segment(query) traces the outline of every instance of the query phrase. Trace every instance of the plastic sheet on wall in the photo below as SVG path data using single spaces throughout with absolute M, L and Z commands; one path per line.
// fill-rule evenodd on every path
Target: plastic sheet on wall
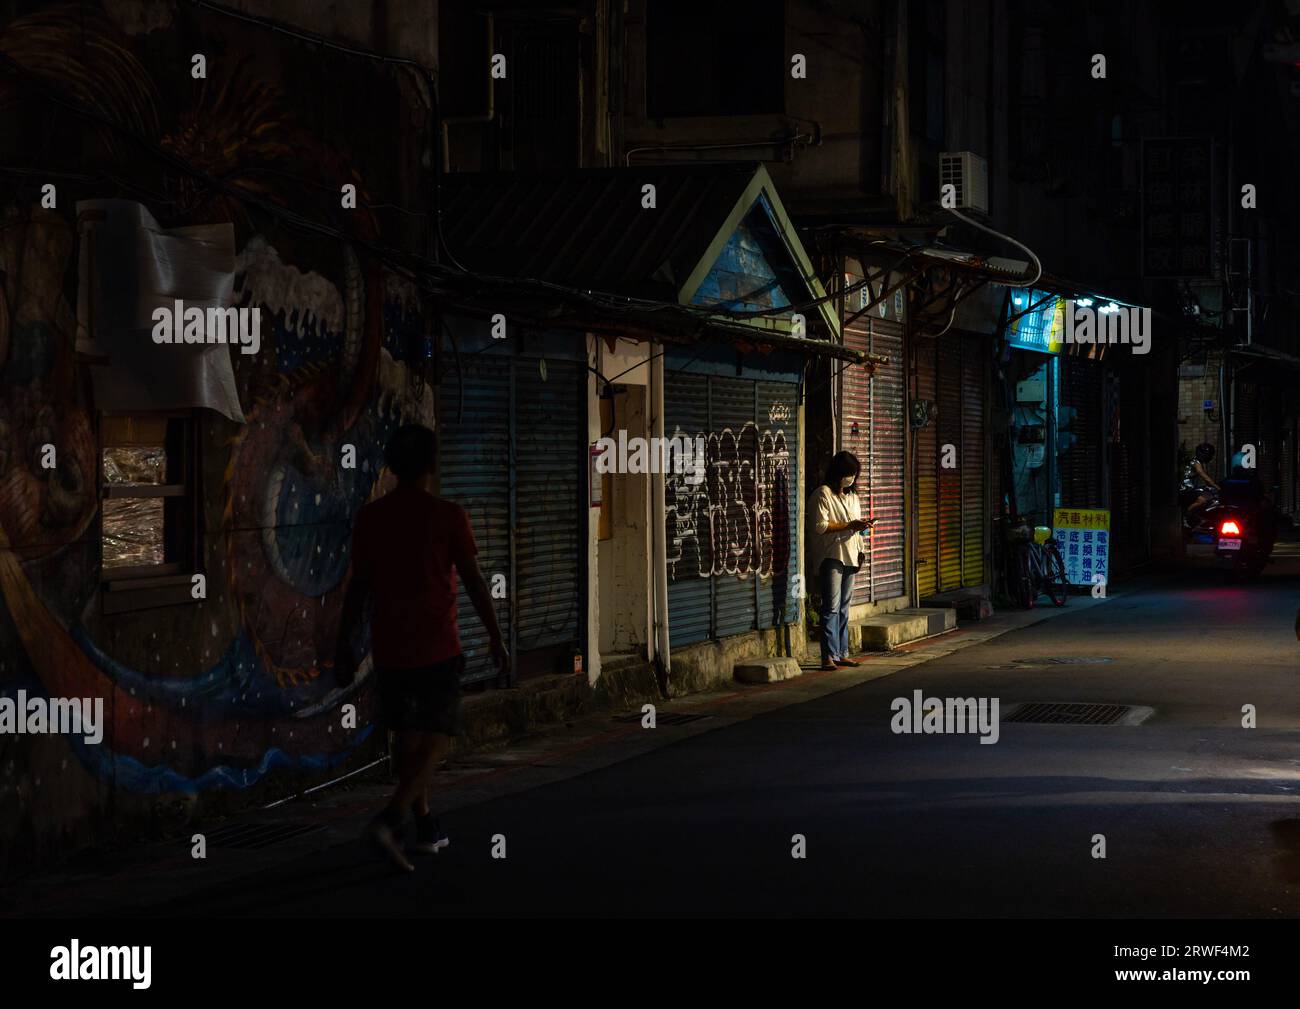
M 77 214 L 104 218 L 83 223 L 79 250 L 78 351 L 107 361 L 90 367 L 98 410 L 149 411 L 206 407 L 240 423 L 244 419 L 235 384 L 228 343 L 154 343 L 154 309 L 174 310 L 178 300 L 185 309 L 224 310 L 231 307 L 235 266 L 234 231 L 230 223 L 165 230 L 144 206 L 132 200 L 78 201 Z M 173 324 L 178 330 L 184 322 L 178 318 Z

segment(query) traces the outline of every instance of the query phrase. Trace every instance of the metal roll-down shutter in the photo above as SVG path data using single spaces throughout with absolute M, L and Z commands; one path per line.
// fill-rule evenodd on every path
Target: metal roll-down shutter
M 985 389 L 989 350 L 986 341 L 977 334 L 967 334 L 962 341 L 961 404 L 961 489 L 962 515 L 961 576 L 963 587 L 974 587 L 985 583 L 986 472 L 985 463 Z
M 935 339 L 938 362 L 938 393 L 939 415 L 937 421 L 938 456 L 936 460 L 938 491 L 938 586 L 940 591 L 947 591 L 962 587 L 962 469 L 963 465 L 962 410 L 962 340 L 953 334 Z
M 537 360 L 521 358 L 515 360 L 514 384 L 515 412 L 516 531 L 517 649 L 522 653 L 545 648 L 572 655 L 578 644 L 581 581 L 578 564 L 586 551 L 580 545 L 581 530 L 574 513 L 582 491 L 581 455 L 585 432 L 576 403 L 585 403 L 585 371 L 574 361 L 547 360 L 544 379 Z
M 914 430 L 912 466 L 916 491 L 915 510 L 915 561 L 918 598 L 924 598 L 936 592 L 938 581 L 938 427 L 935 418 Z M 916 339 L 913 343 L 913 357 L 915 370 L 914 389 L 911 404 L 937 403 L 936 350 L 934 340 Z
M 841 446 L 858 457 L 863 469 L 858 488 L 863 513 L 878 519 L 870 534 L 866 568 L 855 580 L 853 599 L 854 605 L 898 597 L 905 593 L 905 516 L 904 509 L 906 408 L 905 404 L 906 382 L 902 326 L 895 321 L 867 319 L 860 325 L 845 328 L 845 343 L 848 348 L 888 358 L 888 364 L 878 366 L 873 377 L 862 367 L 846 367 L 841 376 Z
M 510 579 L 510 370 L 509 361 L 477 355 L 463 359 L 459 375 L 451 375 L 442 383 L 439 434 L 441 495 L 460 504 L 467 512 L 477 545 L 479 565 L 489 585 L 498 573 Z M 462 579 L 457 602 L 462 648 L 467 662 L 463 682 L 495 678 L 496 672 L 487 651 L 488 635 L 467 596 Z M 506 598 L 494 602 L 503 635 L 510 634 L 510 605 Z
M 800 484 L 795 461 L 798 457 L 798 385 L 794 383 L 698 375 L 670 369 L 665 377 L 665 431 L 668 436 L 705 437 L 707 466 L 704 483 L 693 486 L 676 473 L 665 477 L 670 641 L 675 646 L 739 634 L 794 619 L 788 581 L 796 572 Z
M 440 494 L 466 507 L 479 549 L 479 565 L 490 586 L 498 573 L 506 577 L 506 598 L 494 600 L 501 630 L 512 646 L 517 677 L 572 669 L 572 655 L 580 652 L 584 588 L 582 539 L 585 438 L 585 372 L 576 361 L 547 357 L 543 374 L 542 357 L 489 353 L 464 353 L 440 385 Z M 461 585 L 459 596 L 459 622 L 466 661 L 465 682 L 494 679 L 497 673 L 487 653 L 487 634 Z

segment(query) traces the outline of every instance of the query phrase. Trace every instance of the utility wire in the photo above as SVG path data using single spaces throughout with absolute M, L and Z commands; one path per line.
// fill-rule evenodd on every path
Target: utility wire
M 959 219 L 972 226 L 1018 247 L 1028 254 L 1036 269 L 1034 277 L 1030 280 L 1017 282 L 1005 281 L 998 281 L 1008 287 L 1031 287 L 1040 280 L 1043 272 L 1041 262 L 1035 253 L 1027 245 L 1012 237 L 987 226 L 963 214 L 955 208 L 945 208 Z

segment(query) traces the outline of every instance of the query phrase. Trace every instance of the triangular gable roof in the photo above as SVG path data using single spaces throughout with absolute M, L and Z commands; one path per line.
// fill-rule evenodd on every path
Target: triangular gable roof
M 769 264 L 781 279 L 785 295 L 797 304 L 822 298 L 814 308 L 805 310 L 805 315 L 818 314 L 835 337 L 840 333 L 838 316 L 811 264 L 807 254 L 764 166 L 760 164 L 753 166 L 751 179 L 721 223 L 711 242 L 678 293 L 678 301 L 683 304 L 692 303 L 705 279 L 714 270 L 743 223 L 757 215 L 769 226 L 765 231 L 773 243 L 763 242 L 765 254 L 774 245 L 789 258 L 787 263 L 769 260 Z M 745 322 L 789 333 L 790 321 L 779 316 L 755 316 Z M 792 281 L 803 288 L 796 293 L 789 290 Z
M 766 169 L 760 164 L 594 169 L 563 173 L 460 173 L 443 178 L 443 236 L 456 260 L 475 273 L 540 281 L 612 294 L 690 305 L 746 218 L 761 222 L 762 254 L 788 296 L 798 304 L 826 296 Z M 742 325 L 789 333 L 790 319 L 767 315 L 733 316 L 720 312 L 718 316 Z M 839 334 L 838 315 L 829 301 L 804 311 L 809 320 L 819 316 L 833 334 Z M 656 208 L 642 207 L 644 185 L 655 185 Z

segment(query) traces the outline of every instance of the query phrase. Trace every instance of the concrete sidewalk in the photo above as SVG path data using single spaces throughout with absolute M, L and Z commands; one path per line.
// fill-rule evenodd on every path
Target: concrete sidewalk
M 622 715 L 602 712 L 498 746 L 454 755 L 435 779 L 433 802 L 455 844 L 455 810 L 568 779 L 776 710 L 820 698 L 956 652 L 1026 626 L 1113 602 L 1142 588 L 1140 583 L 1103 601 L 1086 596 L 1071 597 L 1066 607 L 1002 612 L 982 621 L 884 653 L 861 653 L 862 666 L 823 672 L 809 664 L 798 678 L 762 685 L 733 684 L 726 688 L 656 703 L 656 728 L 644 730 L 639 706 Z M 386 800 L 392 786 L 381 767 L 328 790 L 243 814 L 224 823 L 192 829 L 171 841 L 97 849 L 77 857 L 59 871 L 17 879 L 0 893 L 0 918 L 121 915 L 235 886 L 241 878 L 279 868 L 287 873 L 306 855 L 355 842 L 366 821 Z M 208 844 L 206 859 L 191 857 L 192 835 L 204 833 Z M 374 873 L 389 871 L 376 859 Z

